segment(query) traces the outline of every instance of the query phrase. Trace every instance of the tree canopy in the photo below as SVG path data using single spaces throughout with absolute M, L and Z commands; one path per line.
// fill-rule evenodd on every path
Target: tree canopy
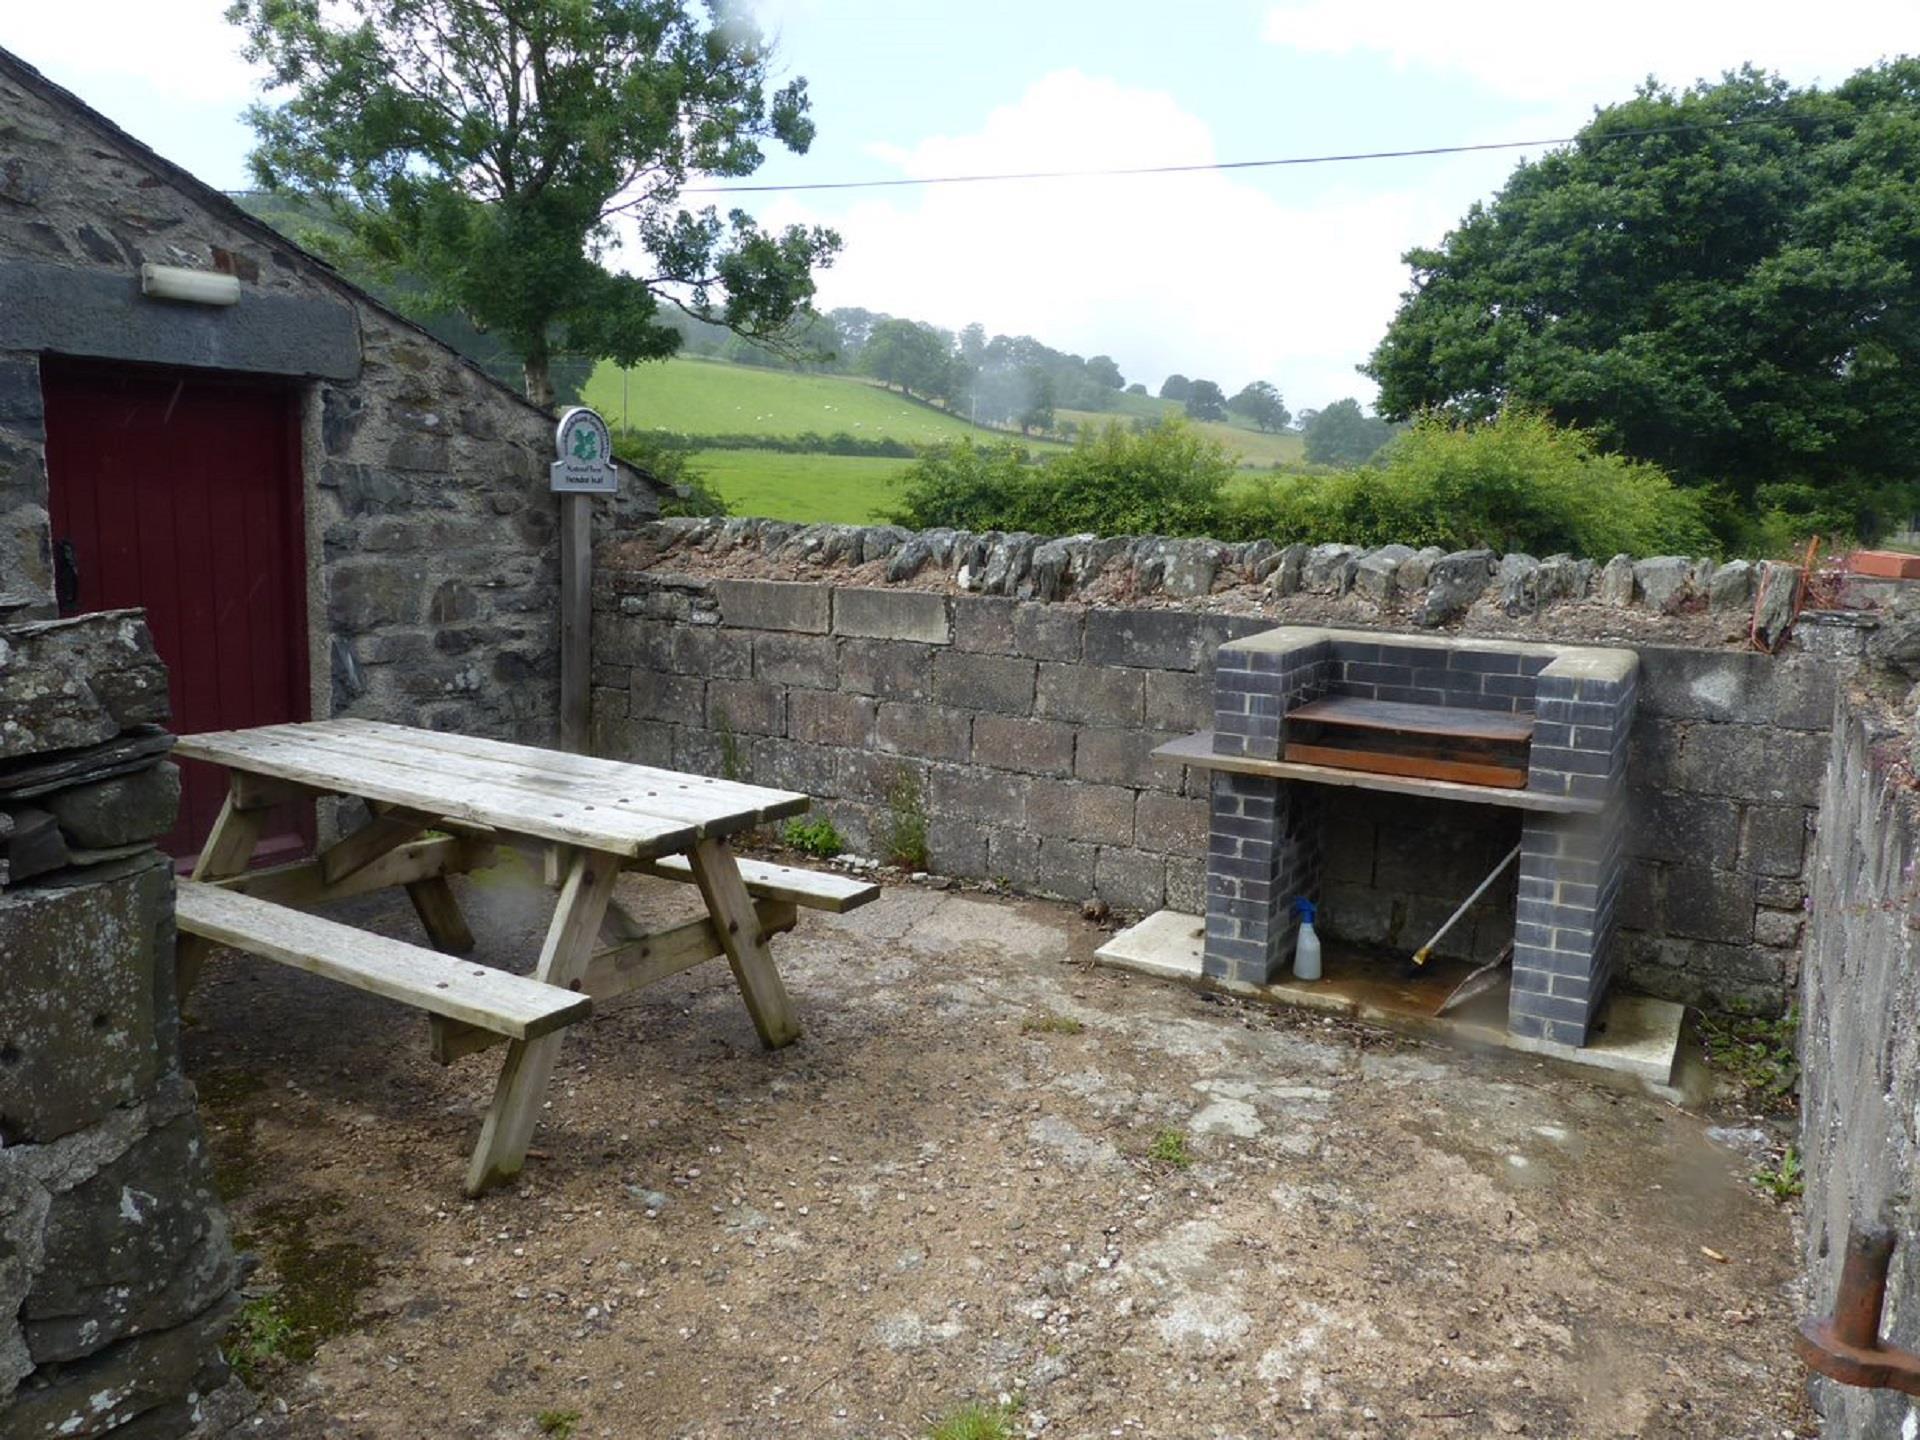
M 1303 416 L 1304 457 L 1311 463 L 1338 466 L 1364 465 L 1392 438 L 1392 428 L 1385 420 L 1365 415 L 1356 399 L 1346 398 Z
M 1768 483 L 1910 482 L 1920 437 L 1920 60 L 1901 59 L 1863 70 L 1833 89 L 1797 89 L 1750 68 L 1679 93 L 1648 84 L 1632 100 L 1601 110 L 1572 145 L 1520 166 L 1490 204 L 1476 205 L 1438 247 L 1408 252 L 1414 284 L 1366 369 L 1381 385 L 1381 413 L 1400 418 L 1430 407 L 1481 420 L 1516 402 L 1591 431 L 1605 446 L 1658 463 L 1688 482 L 1724 481 L 1748 499 Z
M 950 337 L 932 327 L 912 321 L 888 318 L 873 324 L 858 357 L 861 371 L 881 381 L 883 385 L 898 385 L 903 392 L 927 396 L 944 395 L 951 381 L 954 362 Z
M 770 52 L 757 29 L 733 6 L 697 7 L 684 0 L 378 0 L 336 8 L 310 0 L 236 0 L 227 14 L 247 31 L 249 56 L 268 65 L 271 86 L 291 96 L 248 112 L 259 139 L 251 164 L 260 183 L 324 201 L 359 257 L 417 278 L 428 306 L 461 312 L 477 329 L 502 335 L 523 357 L 528 398 L 551 404 L 550 359 L 557 352 L 609 357 L 625 365 L 674 353 L 680 333 L 660 316 L 663 301 L 751 336 L 776 341 L 813 296 L 812 269 L 831 261 L 839 237 L 817 226 L 764 231 L 744 211 L 686 210 L 678 203 L 689 176 L 740 177 L 758 169 L 766 140 L 803 153 L 814 137 L 804 79 L 771 90 Z M 616 225 L 627 225 L 647 255 L 631 275 L 610 273 L 600 262 L 620 240 Z
M 1196 378 L 1191 383 L 1184 398 L 1185 413 L 1191 418 L 1199 420 L 1216 420 L 1224 418 L 1227 409 L 1225 396 L 1218 384 L 1212 380 Z
M 1278 389 L 1268 381 L 1251 381 L 1226 402 L 1226 409 L 1247 419 L 1264 432 L 1276 431 L 1286 428 L 1292 417 Z

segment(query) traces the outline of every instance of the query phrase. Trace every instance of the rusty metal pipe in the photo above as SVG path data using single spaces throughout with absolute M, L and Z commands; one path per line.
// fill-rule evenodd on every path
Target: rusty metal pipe
M 1795 1348 L 1808 1367 L 1845 1385 L 1867 1388 L 1889 1388 L 1920 1396 L 1920 1354 L 1881 1344 L 1880 1333 L 1888 1274 L 1897 1239 L 1895 1230 L 1883 1227 L 1863 1228 L 1856 1225 L 1850 1229 L 1832 1316 L 1803 1320 Z

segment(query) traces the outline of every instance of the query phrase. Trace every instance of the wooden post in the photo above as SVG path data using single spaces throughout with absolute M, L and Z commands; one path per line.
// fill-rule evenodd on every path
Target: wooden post
M 560 495 L 560 554 L 561 658 L 560 737 L 562 750 L 583 754 L 589 751 L 591 642 L 592 496 L 565 492 Z

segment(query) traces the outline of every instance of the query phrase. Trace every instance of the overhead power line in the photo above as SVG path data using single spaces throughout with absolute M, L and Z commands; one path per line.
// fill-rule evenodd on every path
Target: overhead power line
M 780 192 L 827 191 L 1048 180 L 1133 177 L 1291 167 L 1488 152 L 1574 143 L 1578 141 L 1596 142 L 1679 134 L 1706 133 L 1797 118 L 1781 114 L 1733 119 L 1711 125 L 1679 125 L 1574 136 L 1378 151 L 1187 164 L 1094 169 L 1032 171 L 845 181 L 689 186 L 680 193 L 717 195 Z

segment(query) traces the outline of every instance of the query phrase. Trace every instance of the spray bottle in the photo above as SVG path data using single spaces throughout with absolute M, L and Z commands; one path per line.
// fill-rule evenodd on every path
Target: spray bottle
M 1293 903 L 1293 910 L 1302 918 L 1297 936 L 1293 965 L 1294 978 L 1301 981 L 1315 981 L 1321 978 L 1321 945 L 1314 926 L 1316 907 L 1310 900 L 1300 896 Z

